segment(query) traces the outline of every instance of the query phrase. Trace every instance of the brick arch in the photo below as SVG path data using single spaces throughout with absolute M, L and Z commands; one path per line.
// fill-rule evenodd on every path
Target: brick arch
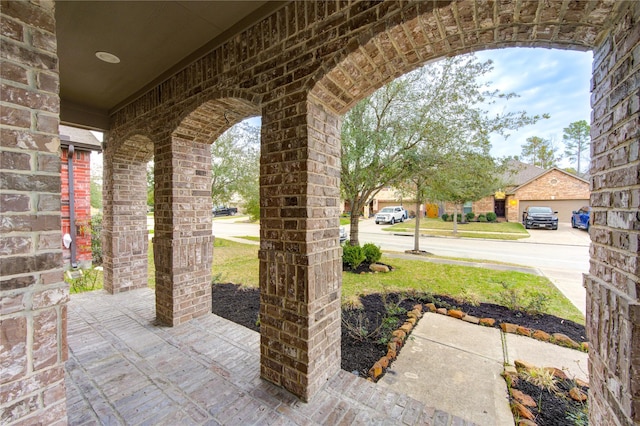
M 344 114 L 360 100 L 394 79 L 431 61 L 444 57 L 482 50 L 511 47 L 543 47 L 587 51 L 593 49 L 600 33 L 606 30 L 606 20 L 615 5 L 609 2 L 584 3 L 580 2 L 454 2 L 438 7 L 432 2 L 406 10 L 401 20 L 393 25 L 373 27 L 359 37 L 359 43 L 350 43 L 317 71 L 310 81 L 309 97 L 338 114 Z
M 115 134 L 108 134 L 104 155 L 104 213 L 102 237 L 104 265 L 104 289 L 111 293 L 116 293 L 146 287 L 148 282 L 147 271 L 148 256 L 147 205 L 147 193 L 146 164 L 154 157 L 154 145 L 152 140 L 139 131 L 118 139 Z
M 136 164 L 145 164 L 153 158 L 154 152 L 154 145 L 152 140 L 150 137 L 140 133 L 135 133 L 131 135 L 120 139 L 114 147 L 106 146 L 109 150 L 113 149 L 113 158 L 127 163 Z
M 238 91 L 228 91 L 209 96 L 206 100 L 197 99 L 192 101 L 193 105 L 185 109 L 183 114 L 179 118 L 171 136 L 184 140 L 211 144 L 227 129 L 247 118 L 260 115 L 260 98 Z

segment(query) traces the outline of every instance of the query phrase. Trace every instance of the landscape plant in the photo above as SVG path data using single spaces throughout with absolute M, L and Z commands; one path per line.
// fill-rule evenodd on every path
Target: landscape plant
M 372 243 L 367 243 L 363 245 L 363 250 L 365 257 L 366 262 L 370 264 L 378 262 L 382 256 L 382 252 L 380 248 L 376 245 Z
M 366 261 L 366 256 L 364 251 L 362 247 L 358 245 L 352 246 L 354 245 L 346 244 L 343 247 L 343 263 L 347 264 L 354 270 L 358 268 L 362 262 Z

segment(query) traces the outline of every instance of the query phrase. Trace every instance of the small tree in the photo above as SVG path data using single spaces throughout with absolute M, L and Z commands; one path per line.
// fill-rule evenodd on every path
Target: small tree
M 506 166 L 504 161 L 497 161 L 487 153 L 464 152 L 451 156 L 446 166 L 439 169 L 432 184 L 433 189 L 440 200 L 452 202 L 454 206 L 454 223 L 453 234 L 457 233 L 458 209 L 464 202 L 478 200 L 495 192 L 502 184 L 500 177 Z

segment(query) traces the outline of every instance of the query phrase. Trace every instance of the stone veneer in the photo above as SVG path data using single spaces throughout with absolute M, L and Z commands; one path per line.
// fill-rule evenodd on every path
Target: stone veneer
M 105 285 L 113 291 L 144 285 L 143 271 L 146 230 L 138 200 L 140 187 L 123 183 L 154 155 L 156 163 L 156 213 L 158 218 L 153 253 L 164 265 L 156 272 L 158 320 L 172 325 L 205 313 L 212 241 L 205 229 L 211 222 L 205 187 L 207 155 L 198 145 L 212 143 L 219 134 L 245 117 L 262 115 L 260 285 L 262 290 L 261 375 L 306 399 L 312 399 L 326 378 L 339 369 L 340 249 L 338 245 L 339 143 L 340 116 L 371 91 L 430 60 L 476 50 L 515 46 L 594 50 L 592 153 L 594 224 L 592 229 L 591 270 L 586 280 L 588 295 L 588 324 L 592 348 L 591 417 L 594 424 L 629 424 L 640 421 L 638 278 L 638 123 L 639 3 L 610 1 L 515 1 L 493 2 L 468 0 L 455 2 L 290 2 L 259 23 L 241 33 L 112 114 L 105 155 Z M 40 26 L 42 13 L 16 16 L 15 9 L 36 8 L 32 3 L 2 3 L 3 40 L 42 40 L 38 37 L 21 39 L 19 21 L 25 17 L 27 26 Z M 37 134 L 40 116 L 35 110 L 3 109 L 3 129 L 30 128 L 29 134 Z M 23 70 L 42 66 L 23 45 L 11 49 L 11 69 Z M 20 87 L 35 83 L 33 77 L 17 78 L 11 86 Z M 11 322 L 29 315 L 30 307 L 19 306 Z M 36 188 L 17 189 L 17 196 L 26 191 L 32 201 Z M 9 356 L 6 365 L 20 365 L 19 357 Z M 29 405 L 25 412 L 30 415 L 41 407 Z M 26 282 L 23 286 L 33 290 L 38 284 Z M 40 253 L 29 252 L 28 259 L 37 259 Z M 23 153 L 20 144 L 12 152 Z M 8 256 L 18 257 L 10 248 Z
M 0 281 L 0 424 L 66 424 L 66 407 L 64 377 L 64 363 L 68 357 L 66 332 L 69 289 L 63 278 L 61 240 L 61 179 L 59 126 L 58 65 L 53 2 L 4 2 L 0 3 L 0 71 L 1 75 L 0 104 Z
M 590 250 L 591 257 L 589 274 L 584 277 L 587 294 L 587 333 L 590 343 L 589 370 L 591 387 L 589 393 L 590 425 L 620 425 L 640 423 L 640 163 L 640 2 L 625 2 L 622 15 L 615 20 L 611 29 L 598 44 L 594 52 L 593 74 L 591 88 L 592 119 L 591 130 L 591 179 L 592 191 L 591 200 L 593 225 L 590 230 L 592 242 Z

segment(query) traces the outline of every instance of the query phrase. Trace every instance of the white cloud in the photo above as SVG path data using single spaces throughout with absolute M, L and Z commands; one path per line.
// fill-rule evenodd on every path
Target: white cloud
M 495 156 L 517 155 L 521 154 L 521 146 L 531 135 L 554 140 L 561 153 L 564 149 L 562 142 L 563 129 L 573 122 L 581 120 L 590 121 L 590 87 L 592 56 L 591 52 L 582 52 L 547 49 L 514 48 L 477 52 L 476 56 L 481 60 L 492 59 L 494 68 L 487 80 L 492 82 L 492 87 L 505 92 L 515 92 L 520 96 L 505 103 L 493 105 L 490 112 L 507 111 L 524 111 L 532 115 L 550 114 L 550 119 L 540 121 L 534 125 L 526 126 L 511 134 L 508 139 L 496 136 L 492 138 L 493 147 L 492 152 Z M 562 166 L 569 165 L 563 161 Z

